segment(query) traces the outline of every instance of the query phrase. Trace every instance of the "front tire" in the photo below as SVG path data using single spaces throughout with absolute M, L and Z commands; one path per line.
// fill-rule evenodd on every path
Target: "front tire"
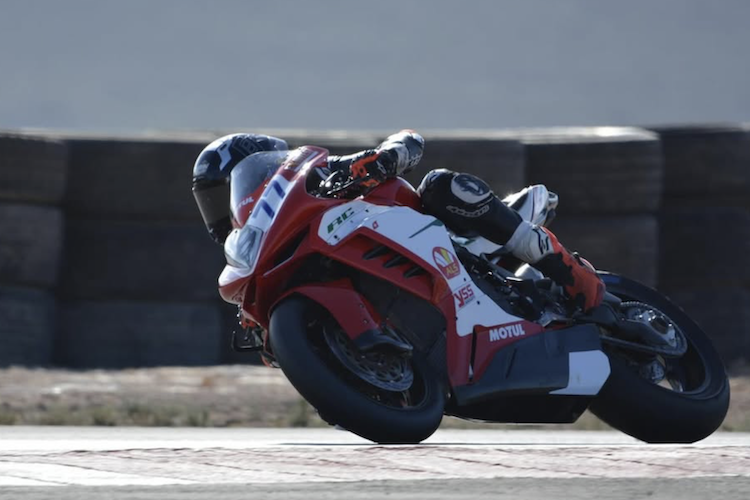
M 274 310 L 271 316 L 269 332 L 272 350 L 282 370 L 299 393 L 318 410 L 322 418 L 331 424 L 338 425 L 360 436 L 378 443 L 419 443 L 434 433 L 441 421 L 446 400 L 446 393 L 440 380 L 430 372 L 424 361 L 417 352 L 412 359 L 414 381 L 401 407 L 385 402 L 390 396 L 377 388 L 370 386 L 355 377 L 330 354 L 321 338 L 322 333 L 316 325 L 325 322 L 332 323 L 330 313 L 310 300 L 297 296 L 293 296 L 281 302 Z M 378 394 L 387 396 L 381 399 Z
M 706 335 L 682 310 L 658 292 L 637 282 L 614 274 L 599 273 L 607 287 L 607 291 L 626 301 L 637 301 L 653 306 L 668 316 L 683 333 L 688 343 L 688 351 L 676 361 L 675 370 L 680 370 L 685 379 L 682 391 L 671 390 L 655 384 L 639 375 L 632 362 L 621 352 L 608 351 L 611 367 L 611 375 L 599 394 L 590 406 L 590 410 L 599 418 L 613 427 L 640 440 L 652 443 L 691 443 L 701 440 L 713 433 L 722 424 L 728 409 L 730 393 L 728 380 L 722 361 Z

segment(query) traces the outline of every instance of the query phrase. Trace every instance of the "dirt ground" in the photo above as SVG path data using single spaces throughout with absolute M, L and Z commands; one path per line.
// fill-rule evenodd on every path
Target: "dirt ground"
M 0 425 L 79 425 L 192 426 L 220 426 L 300 427 L 325 425 L 307 403 L 303 401 L 279 370 L 256 366 L 234 365 L 209 367 L 171 367 L 109 371 L 100 370 L 82 371 L 12 368 L 0 370 Z M 742 366 L 731 379 L 732 399 L 728 416 L 722 428 L 729 431 L 750 431 L 750 370 Z M 593 430 L 609 428 L 588 412 L 575 425 L 555 427 Z M 444 427 L 463 428 L 485 427 L 491 424 L 478 424 L 446 417 Z

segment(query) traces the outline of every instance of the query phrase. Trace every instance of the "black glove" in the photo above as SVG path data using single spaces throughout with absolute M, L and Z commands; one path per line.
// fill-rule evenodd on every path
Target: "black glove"
M 355 155 L 350 164 L 350 174 L 353 179 L 368 178 L 360 184 L 368 187 L 373 187 L 388 179 L 396 176 L 397 159 L 393 151 L 387 150 L 365 150 Z

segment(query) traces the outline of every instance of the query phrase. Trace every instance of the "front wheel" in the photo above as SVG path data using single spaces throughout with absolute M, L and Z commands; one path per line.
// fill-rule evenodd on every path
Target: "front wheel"
M 388 358 L 397 355 L 393 353 L 363 355 L 357 351 L 326 310 L 306 298 L 293 296 L 279 303 L 272 313 L 269 331 L 272 350 L 283 372 L 301 395 L 316 408 L 324 420 L 377 443 L 418 443 L 432 435 L 441 422 L 446 399 L 446 393 L 440 380 L 431 373 L 417 352 L 410 360 Z
M 610 347 L 606 347 L 611 366 L 611 375 L 600 393 L 590 406 L 590 410 L 599 418 L 618 430 L 644 441 L 652 443 L 690 443 L 703 439 L 713 433 L 723 423 L 729 404 L 729 382 L 721 359 L 703 330 L 679 308 L 658 292 L 632 280 L 611 273 L 600 273 L 608 291 L 626 302 L 639 303 L 660 313 L 679 329 L 687 344 L 687 351 L 679 358 L 650 357 Z

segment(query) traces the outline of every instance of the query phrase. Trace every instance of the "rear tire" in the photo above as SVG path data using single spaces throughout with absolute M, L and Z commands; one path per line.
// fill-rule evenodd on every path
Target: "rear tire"
M 410 391 L 414 391 L 416 400 L 400 408 L 385 404 L 366 394 L 357 388 L 364 382 L 353 383 L 351 374 L 322 348 L 318 348 L 316 328 L 309 328 L 312 321 L 325 319 L 326 311 L 309 300 L 298 296 L 293 296 L 281 302 L 272 313 L 269 331 L 273 353 L 286 376 L 301 395 L 318 410 L 322 418 L 332 425 L 338 425 L 360 436 L 378 443 L 419 443 L 434 433 L 441 422 L 446 399 L 446 393 L 439 379 L 430 372 L 419 355 L 415 352 L 412 362 L 414 382 Z
M 721 359 L 704 332 L 679 308 L 658 292 L 632 280 L 609 273 L 600 273 L 608 291 L 623 299 L 641 302 L 655 307 L 668 316 L 681 330 L 688 342 L 688 350 L 680 360 L 680 367 L 685 369 L 687 385 L 681 393 L 657 385 L 642 377 L 623 359 L 610 353 L 611 375 L 600 393 L 590 406 L 590 410 L 599 418 L 613 427 L 640 440 L 652 443 L 691 443 L 706 438 L 720 426 L 726 415 L 729 403 L 730 392 L 728 379 Z

